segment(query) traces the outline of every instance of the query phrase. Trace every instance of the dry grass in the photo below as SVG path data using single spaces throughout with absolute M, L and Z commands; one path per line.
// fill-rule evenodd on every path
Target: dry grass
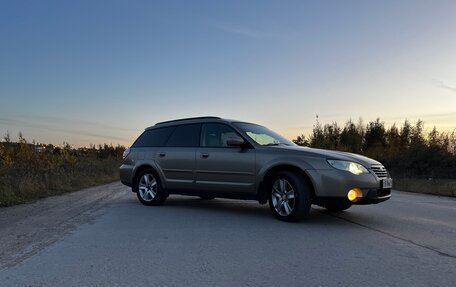
M 0 206 L 8 206 L 27 202 L 52 195 L 56 195 L 118 180 L 118 169 L 120 165 L 123 147 L 114 147 L 105 145 L 98 148 L 84 149 L 72 149 L 68 146 L 63 148 L 50 147 L 43 151 L 37 151 L 35 146 L 25 143 L 0 143 Z
M 432 194 L 446 196 L 456 196 L 456 180 L 452 179 L 425 179 L 403 178 L 394 178 L 394 189 L 405 191 L 421 193 Z

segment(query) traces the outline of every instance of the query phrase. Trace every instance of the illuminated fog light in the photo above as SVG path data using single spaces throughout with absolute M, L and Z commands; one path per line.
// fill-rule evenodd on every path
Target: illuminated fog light
M 355 202 L 359 200 L 363 197 L 362 191 L 358 188 L 354 188 L 350 190 L 347 195 L 348 199 L 352 202 Z

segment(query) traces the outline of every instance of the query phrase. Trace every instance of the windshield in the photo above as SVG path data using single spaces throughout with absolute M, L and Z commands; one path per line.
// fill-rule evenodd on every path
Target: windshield
M 263 146 L 274 146 L 283 145 L 290 146 L 295 145 L 294 143 L 280 135 L 272 131 L 265 127 L 259 125 L 246 123 L 234 123 L 237 127 L 241 129 L 246 135 L 257 143 Z

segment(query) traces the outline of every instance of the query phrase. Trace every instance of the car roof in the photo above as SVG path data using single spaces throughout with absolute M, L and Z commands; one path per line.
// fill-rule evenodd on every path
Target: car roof
M 166 121 L 156 123 L 155 125 L 147 127 L 146 130 L 164 127 L 173 126 L 184 124 L 202 123 L 211 122 L 215 122 L 242 123 L 251 124 L 248 122 L 232 119 L 227 119 L 215 116 L 203 116 L 201 117 L 196 117 L 184 118 Z
M 204 116 L 202 117 L 198 117 L 184 118 L 166 121 L 156 123 L 154 126 L 149 126 L 151 127 L 146 128 L 146 130 L 160 127 L 173 126 L 182 124 L 201 123 L 207 122 L 209 121 L 213 122 L 214 121 L 226 122 L 227 120 L 214 116 Z

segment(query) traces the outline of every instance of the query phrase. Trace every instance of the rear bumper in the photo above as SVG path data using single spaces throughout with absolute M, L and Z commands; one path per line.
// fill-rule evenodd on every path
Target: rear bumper
M 123 184 L 127 186 L 132 187 L 133 176 L 134 172 L 134 166 L 123 164 L 122 164 L 119 170 L 120 179 L 122 183 Z

